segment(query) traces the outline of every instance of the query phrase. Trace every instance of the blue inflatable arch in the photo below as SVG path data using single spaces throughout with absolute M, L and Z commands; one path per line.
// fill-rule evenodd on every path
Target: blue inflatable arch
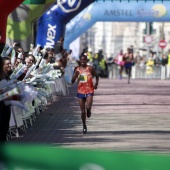
M 61 0 L 57 0 L 57 3 L 56 3 L 46 12 L 42 15 L 38 21 L 38 28 L 36 40 L 36 43 L 41 45 L 42 47 L 46 46 L 51 47 L 53 47 L 55 42 L 61 37 L 64 37 L 65 31 L 65 27 L 68 22 L 80 12 L 89 5 L 95 1 L 93 0 L 64 0 L 66 1 Z
M 61 37 L 65 37 L 65 41 L 64 48 L 68 49 L 70 43 L 73 41 L 94 24 L 98 21 L 107 21 L 118 22 L 116 21 L 123 22 L 170 22 L 170 15 L 169 0 L 138 0 L 134 1 L 130 0 L 116 0 L 118 1 L 111 0 L 107 1 L 103 0 L 94 1 L 88 0 L 68 0 L 63 3 L 58 0 L 58 3 L 53 5 L 53 7 L 42 16 L 39 20 L 38 24 L 37 43 L 42 46 L 46 45 L 47 46 L 53 47 L 55 42 Z

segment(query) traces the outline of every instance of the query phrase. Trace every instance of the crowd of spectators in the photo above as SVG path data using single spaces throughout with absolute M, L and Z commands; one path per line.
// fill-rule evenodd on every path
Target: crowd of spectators
M 63 75 L 65 71 L 65 69 L 69 60 L 69 56 L 70 52 L 67 52 L 63 47 L 63 43 L 64 39 L 62 37 L 54 46 L 54 48 L 46 47 L 42 48 L 42 47 L 38 45 L 35 47 L 32 46 L 34 45 L 30 45 L 30 49 L 26 52 L 20 45 L 19 43 L 15 43 L 11 45 L 3 43 L 0 43 L 0 79 L 1 87 L 4 82 L 10 82 L 11 80 L 15 80 L 15 83 L 21 82 L 26 83 L 28 79 L 35 77 L 35 75 L 30 73 L 36 72 L 37 71 L 37 69 L 40 74 L 42 69 L 43 71 L 44 66 L 50 65 L 50 67 L 52 66 L 54 70 L 60 70 L 60 71 Z M 10 116 L 11 112 L 10 105 L 7 105 L 7 100 L 15 100 L 20 101 L 21 99 L 21 95 L 19 94 L 15 95 L 17 94 L 12 95 L 9 97 L 5 97 L 2 100 L 2 96 L 6 93 L 0 86 L 0 97 L 1 95 L 0 102 L 0 144 L 5 142 L 6 141 L 6 137 L 9 127 Z M 18 72 L 16 72 L 16 70 L 21 70 Z M 17 73 L 19 76 L 15 77 Z

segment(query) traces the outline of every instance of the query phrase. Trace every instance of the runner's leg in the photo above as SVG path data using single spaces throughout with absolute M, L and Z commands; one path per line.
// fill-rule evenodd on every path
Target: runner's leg
M 123 69 L 125 67 L 121 66 L 120 65 L 120 69 L 119 73 L 120 79 L 122 79 L 122 75 Z
M 91 115 L 91 109 L 93 101 L 93 96 L 88 96 L 86 99 L 86 103 L 87 115 L 88 119 Z
M 131 73 L 132 67 L 131 66 L 127 69 L 129 69 L 128 74 L 128 84 L 130 84 Z
M 81 117 L 83 125 L 83 133 L 86 133 L 87 129 L 86 124 L 86 117 L 85 104 L 86 100 L 84 99 L 80 99 L 79 97 L 79 103 L 81 111 Z

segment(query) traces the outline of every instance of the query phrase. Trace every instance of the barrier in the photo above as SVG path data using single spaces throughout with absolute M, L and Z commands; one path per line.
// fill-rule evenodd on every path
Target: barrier
M 147 66 L 145 65 L 143 66 L 136 65 L 132 67 L 132 74 L 131 72 L 132 79 L 169 79 L 170 77 L 169 70 L 168 72 L 169 67 L 167 66 Z M 119 66 L 115 64 L 112 64 L 108 66 L 108 78 L 112 78 L 114 79 L 119 78 Z M 123 72 L 123 77 L 126 78 L 127 76 L 124 70 Z
M 67 96 L 69 93 L 66 81 L 63 75 L 61 78 L 57 78 L 54 80 L 49 80 L 45 81 L 36 87 L 35 89 L 37 93 L 33 100 L 27 101 L 25 103 L 26 109 L 25 111 L 22 107 L 21 109 L 19 104 L 16 106 L 11 106 L 11 112 L 10 125 L 9 132 L 7 136 L 8 140 L 11 138 L 15 137 L 19 137 L 20 133 L 19 131 L 21 128 L 22 132 L 26 132 L 26 129 L 33 125 L 36 120 L 36 118 L 40 113 L 40 112 L 44 110 L 44 109 L 48 103 L 52 103 L 54 100 L 54 96 L 57 95 L 63 96 Z

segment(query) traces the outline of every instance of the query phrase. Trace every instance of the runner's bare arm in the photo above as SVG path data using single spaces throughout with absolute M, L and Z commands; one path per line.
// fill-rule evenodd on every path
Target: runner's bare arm
M 77 71 L 77 67 L 75 67 L 74 71 L 71 82 L 73 84 L 76 80 L 79 75 L 79 72 Z
M 96 83 L 94 85 L 94 89 L 97 89 L 98 83 L 99 81 L 99 77 L 94 68 L 94 67 L 91 66 L 91 70 L 92 76 L 96 78 Z

